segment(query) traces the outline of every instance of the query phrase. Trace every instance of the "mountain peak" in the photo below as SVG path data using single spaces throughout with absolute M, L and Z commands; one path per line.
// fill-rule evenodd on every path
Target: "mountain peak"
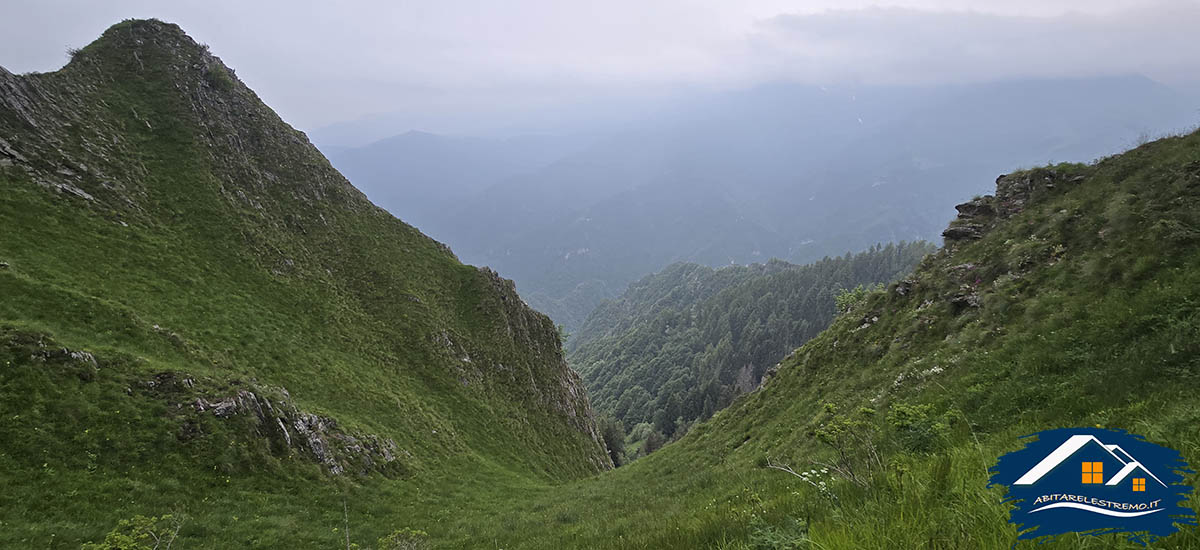
M 155 151 L 166 157 L 202 159 L 229 181 L 222 189 L 237 204 L 261 212 L 296 214 L 285 202 L 311 204 L 332 201 L 351 205 L 361 213 L 375 208 L 312 147 L 306 136 L 283 121 L 218 58 L 186 34 L 178 25 L 152 20 L 126 20 L 109 28 L 100 38 L 72 54 L 72 59 L 63 69 L 49 74 L 19 76 L 0 73 L 0 107 L 7 107 L 15 116 L 0 123 L 20 144 L 12 149 L 22 154 L 11 161 L 25 167 L 42 184 L 86 199 L 97 208 L 132 215 L 146 207 L 153 188 L 163 189 L 164 182 L 149 178 L 141 165 L 117 162 L 134 143 L 155 143 Z M 74 134 L 81 147 L 61 147 L 61 135 Z M 330 214 L 312 210 L 317 223 L 328 224 Z
M 143 446 L 163 453 L 145 463 L 169 464 L 168 456 L 190 458 L 175 472 L 208 480 L 214 465 L 199 458 L 213 449 L 254 449 L 223 462 L 249 479 L 266 471 L 347 473 L 375 471 L 359 459 L 395 465 L 388 475 L 444 469 L 447 459 L 477 461 L 466 469 L 543 478 L 579 477 L 612 467 L 581 382 L 563 360 L 560 337 L 550 319 L 526 307 L 508 280 L 459 262 L 447 248 L 370 203 L 297 131 L 282 120 L 213 55 L 174 24 L 142 19 L 116 24 L 55 73 L 0 76 L 0 252 L 0 289 L 24 301 L 0 300 L 0 364 L 29 364 L 29 354 L 11 355 L 15 341 L 61 342 L 91 367 L 105 365 L 88 390 L 76 392 L 75 379 L 54 384 L 64 391 L 45 404 L 85 400 L 149 422 L 139 434 L 185 434 Z M 351 456 L 327 451 L 344 445 L 376 449 Z M 115 431 L 92 424 L 97 441 L 116 441 Z M 40 431 L 58 423 L 48 416 L 27 424 Z M 46 371 L 31 369 L 3 376 L 38 376 Z M 283 411 L 287 418 L 260 414 L 263 410 Z M 68 312 L 76 306 L 88 308 L 87 316 Z
M 199 44 L 186 33 L 179 25 L 155 19 L 127 19 L 110 27 L 98 38 L 79 52 L 83 53 L 91 49 L 102 50 L 115 49 L 134 50 L 145 47 L 160 47 L 176 52 L 181 58 L 207 54 L 207 46 Z
M 208 46 L 197 42 L 178 25 L 154 19 L 128 19 L 110 27 L 97 39 L 81 49 L 69 51 L 71 60 L 60 72 L 68 74 L 75 78 L 154 80 L 168 79 L 180 89 L 193 84 L 201 84 L 223 92 L 238 90 L 251 93 L 236 77 L 234 71 L 211 53 Z

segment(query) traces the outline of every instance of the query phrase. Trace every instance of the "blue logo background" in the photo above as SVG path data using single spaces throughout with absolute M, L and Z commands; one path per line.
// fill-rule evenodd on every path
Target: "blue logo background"
M 1179 526 L 1197 525 L 1195 512 L 1184 503 L 1193 489 L 1183 477 L 1192 472 L 1178 451 L 1148 442 L 1127 432 L 1094 428 L 1064 428 L 1044 431 L 1026 436 L 1026 447 L 1002 456 L 992 470 L 989 486 L 1002 485 L 1009 489 L 1004 502 L 1014 504 L 1009 521 L 1017 526 L 1020 539 L 1030 539 L 1075 532 L 1090 534 L 1127 533 L 1132 541 L 1145 543 L 1178 531 Z

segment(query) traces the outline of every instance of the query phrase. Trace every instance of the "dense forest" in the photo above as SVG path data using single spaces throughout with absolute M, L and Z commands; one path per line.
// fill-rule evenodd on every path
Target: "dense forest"
M 890 281 L 909 271 L 935 247 L 925 242 L 876 245 L 866 251 L 800 266 L 777 260 L 749 266 L 732 266 L 716 269 L 689 263 L 674 264 L 633 284 L 621 298 L 601 304 L 570 342 L 569 363 L 582 373 L 597 410 L 618 420 L 605 425 L 610 445 L 619 438 L 612 431 L 628 430 L 632 454 L 650 452 L 664 441 L 681 436 L 697 420 L 702 420 L 728 405 L 737 395 L 756 389 L 767 369 L 828 326 L 836 311 L 835 298 L 846 290 Z

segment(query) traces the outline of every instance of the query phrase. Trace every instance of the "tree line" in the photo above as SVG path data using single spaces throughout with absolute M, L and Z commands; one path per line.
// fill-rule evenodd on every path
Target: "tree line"
M 624 460 L 649 453 L 731 403 L 737 395 L 756 389 L 767 369 L 828 326 L 835 314 L 837 297 L 847 290 L 891 281 L 908 272 L 935 247 L 925 242 L 900 242 L 800 266 L 777 260 L 749 266 L 732 266 L 715 269 L 691 263 L 676 263 L 631 285 L 625 294 L 598 307 L 570 343 L 568 360 L 583 376 L 597 411 L 611 418 L 600 426 L 612 448 L 626 442 Z

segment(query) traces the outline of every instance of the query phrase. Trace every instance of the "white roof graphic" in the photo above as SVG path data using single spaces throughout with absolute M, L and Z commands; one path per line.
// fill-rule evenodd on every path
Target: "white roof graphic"
M 1094 436 L 1081 434 L 1072 436 L 1016 481 L 1013 485 L 1030 485 L 1036 482 L 1060 464 L 1069 458 L 1090 442 L 1095 442 L 1109 453 L 1115 459 L 1123 465 L 1122 469 L 1104 485 L 1111 486 L 1117 485 L 1132 473 L 1139 469 L 1147 475 L 1165 487 L 1168 486 L 1124 450 L 1117 445 L 1106 445 Z

